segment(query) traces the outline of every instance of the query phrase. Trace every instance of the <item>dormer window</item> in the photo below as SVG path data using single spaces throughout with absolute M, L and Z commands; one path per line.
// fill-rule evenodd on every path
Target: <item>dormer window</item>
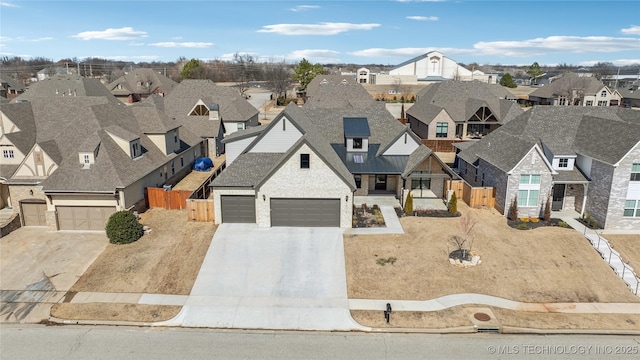
M 560 158 L 558 162 L 558 167 L 561 168 L 568 168 L 569 164 L 569 159 L 567 158 Z
M 83 163 L 86 164 L 90 164 L 90 156 L 88 154 L 84 154 L 83 157 Z
M 122 84 L 117 84 L 117 89 L 122 89 L 123 88 Z
M 371 136 L 367 118 L 345 118 L 343 120 L 343 124 L 345 144 L 347 152 L 353 151 L 354 152 L 367 152 L 368 150 L 369 137 Z
M 175 129 L 173 133 L 174 135 L 174 143 L 178 143 L 178 134 L 176 130 Z
M 136 158 L 142 155 L 140 147 L 140 144 L 137 142 L 133 142 L 131 145 L 131 156 L 132 158 Z
M 363 145 L 363 139 L 361 138 L 353 138 L 353 148 L 356 149 L 362 149 Z

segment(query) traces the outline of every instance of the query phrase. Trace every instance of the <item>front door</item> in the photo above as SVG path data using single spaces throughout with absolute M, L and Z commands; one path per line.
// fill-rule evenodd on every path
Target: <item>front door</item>
M 552 203 L 551 207 L 552 211 L 557 211 L 562 210 L 563 206 L 564 197 L 565 191 L 565 184 L 555 184 L 553 187 Z
M 387 188 L 386 183 L 387 185 L 387 175 L 376 175 L 375 180 L 375 190 L 380 190 L 385 191 Z

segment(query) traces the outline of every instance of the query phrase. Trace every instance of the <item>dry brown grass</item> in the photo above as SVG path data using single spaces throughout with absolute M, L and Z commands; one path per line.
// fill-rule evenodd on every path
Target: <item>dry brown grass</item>
M 377 328 L 407 328 L 440 329 L 474 325 L 464 311 L 464 307 L 456 306 L 445 310 L 430 312 L 406 311 L 396 311 L 391 313 L 389 325 L 384 316 L 383 311 L 361 310 L 351 311 L 352 318 L 361 325 Z
M 345 236 L 345 253 L 349 298 L 425 300 L 456 293 L 475 293 L 491 295 L 524 302 L 640 302 L 606 264 L 583 236 L 574 230 L 554 227 L 540 228 L 532 230 L 517 230 L 508 226 L 505 219 L 494 210 L 484 209 L 470 209 L 460 201 L 459 210 L 465 214 L 470 214 L 476 220 L 475 237 L 473 248 L 481 257 L 482 263 L 474 268 L 460 268 L 452 266 L 448 260 L 448 253 L 454 249 L 447 244 L 450 237 L 459 233 L 459 218 L 429 218 L 407 217 L 400 219 L 406 233 L 402 235 L 359 235 Z M 375 259 L 396 257 L 396 264 L 378 265 Z
M 640 235 L 637 234 L 633 235 L 605 234 L 604 236 L 615 250 L 619 252 L 624 261 L 628 263 L 634 270 L 636 274 L 640 273 Z
M 77 320 L 99 320 L 116 321 L 139 322 L 155 322 L 168 320 L 174 317 L 179 313 L 181 306 L 146 305 L 142 304 L 102 303 L 60 303 L 54 305 L 51 310 L 51 315 L 60 319 Z
M 151 231 L 133 244 L 121 245 L 109 244 L 105 250 L 70 290 L 77 292 L 96 292 L 173 294 L 188 295 L 195 280 L 216 228 L 212 223 L 200 222 L 188 222 L 186 210 L 151 209 L 141 215 L 141 223 L 150 227 Z

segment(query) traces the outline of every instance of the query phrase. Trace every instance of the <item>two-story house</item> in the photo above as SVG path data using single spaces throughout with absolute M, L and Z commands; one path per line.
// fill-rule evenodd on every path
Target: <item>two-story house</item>
M 165 97 L 178 83 L 152 69 L 146 68 L 139 68 L 131 71 L 120 77 L 106 86 L 116 98 L 123 102 L 128 104 L 140 101 L 145 98 L 153 94 L 158 94 Z
M 391 194 L 403 200 L 410 191 L 417 197 L 443 197 L 444 182 L 456 175 L 415 136 L 408 127 L 400 124 L 385 108 L 382 103 L 363 108 L 329 108 L 289 105 L 267 126 L 237 132 L 225 139 L 227 151 L 227 168 L 212 184 L 216 223 L 250 222 L 262 227 L 279 226 L 320 226 L 351 227 L 353 195 Z
M 577 106 L 599 107 L 608 106 L 619 106 L 621 103 L 621 97 L 618 91 L 610 89 L 600 81 L 588 74 L 565 73 L 560 76 L 555 78 L 551 83 L 535 90 L 529 94 L 529 101 L 535 105 Z
M 520 216 L 540 217 L 548 199 L 551 203 L 553 210 L 571 209 L 580 214 L 587 214 L 606 229 L 640 230 L 640 113 L 634 110 L 617 108 L 567 107 L 536 106 L 480 140 L 463 149 L 457 156 L 458 174 L 473 186 L 490 186 L 496 188 L 496 208 L 506 214 L 515 199 Z

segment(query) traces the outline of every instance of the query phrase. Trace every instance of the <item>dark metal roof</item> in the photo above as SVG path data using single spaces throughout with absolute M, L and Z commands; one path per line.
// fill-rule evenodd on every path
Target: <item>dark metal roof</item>
M 349 138 L 358 137 L 367 137 L 371 136 L 367 118 L 357 117 L 344 117 L 343 120 L 344 136 Z
M 398 175 L 402 174 L 406 166 L 409 156 L 400 155 L 394 156 L 376 156 L 380 144 L 370 144 L 367 153 L 361 152 L 347 152 L 344 144 L 332 144 L 333 148 L 344 163 L 351 174 L 393 174 Z M 362 156 L 362 163 L 360 163 L 360 156 Z

